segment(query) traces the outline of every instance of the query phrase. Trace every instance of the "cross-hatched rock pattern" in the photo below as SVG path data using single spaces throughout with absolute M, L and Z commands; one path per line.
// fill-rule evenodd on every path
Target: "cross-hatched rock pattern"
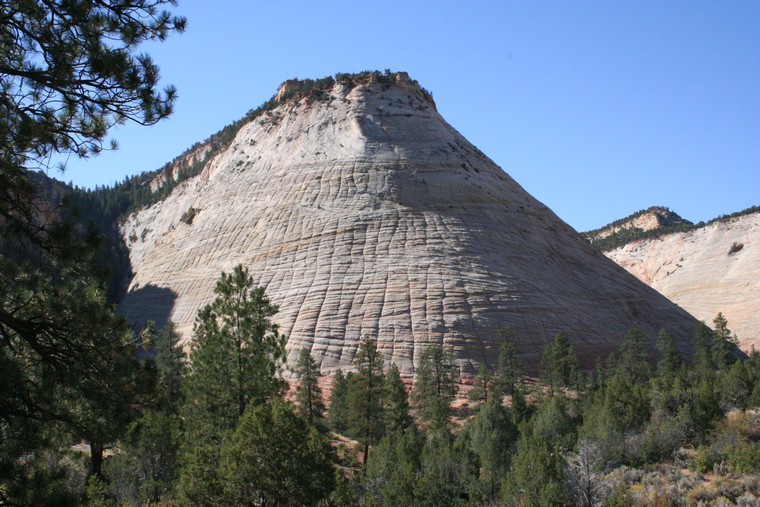
M 211 300 L 218 275 L 242 262 L 281 310 L 276 318 L 288 340 L 289 361 L 294 362 L 302 348 L 310 350 L 324 372 L 350 368 L 361 336 L 374 337 L 388 364 L 395 362 L 405 374 L 412 374 L 422 349 L 440 343 L 454 352 L 465 375 L 484 361 L 493 367 L 498 359 L 499 329 L 511 325 L 524 362 L 535 369 L 544 346 L 560 331 L 566 333 L 586 365 L 618 348 L 628 327 L 640 327 L 654 338 L 661 327 L 667 329 L 684 351 L 695 322 L 690 315 L 607 259 L 442 119 L 428 95 L 401 73 L 392 84 L 370 79 L 352 86 L 338 83 L 322 95 L 287 102 L 243 127 L 230 147 L 211 161 L 202 174 L 179 185 L 167 199 L 131 215 L 121 230 L 129 247 L 134 277 L 120 309 L 136 326 L 150 319 L 171 318 L 189 340 L 197 310 Z M 191 222 L 182 216 L 191 208 L 197 210 Z
M 607 255 L 640 279 L 665 295 L 711 326 L 713 318 L 720 312 L 728 319 L 729 327 L 737 336 L 741 348 L 748 352 L 753 348 L 760 350 L 760 213 L 751 213 L 742 216 L 718 221 L 694 230 L 669 234 L 657 238 L 637 241 L 611 251 Z

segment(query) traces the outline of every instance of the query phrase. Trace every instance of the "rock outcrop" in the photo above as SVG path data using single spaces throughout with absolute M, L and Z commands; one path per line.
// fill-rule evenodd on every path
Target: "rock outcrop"
M 350 369 L 360 336 L 374 337 L 386 358 L 410 375 L 423 348 L 440 343 L 454 351 L 464 373 L 472 373 L 480 361 L 495 365 L 501 326 L 512 326 L 524 361 L 535 369 L 544 346 L 560 331 L 566 333 L 586 365 L 618 348 L 628 327 L 640 327 L 653 338 L 661 327 L 667 330 L 685 352 L 696 321 L 687 313 L 616 265 L 524 190 L 517 183 L 441 118 L 428 94 L 405 75 L 337 82 L 331 89 L 286 102 L 243 126 L 229 148 L 211 160 L 200 175 L 180 183 L 167 199 L 131 215 L 121 229 L 129 247 L 134 277 L 120 308 L 134 323 L 171 318 L 189 339 L 197 310 L 211 300 L 219 274 L 242 262 L 281 310 L 276 319 L 288 338 L 289 359 L 293 362 L 302 348 L 310 350 L 324 371 Z
M 630 272 L 711 326 L 712 319 L 721 311 L 728 320 L 730 329 L 737 335 L 741 348 L 748 352 L 754 347 L 760 351 L 760 211 L 732 218 L 715 221 L 703 227 L 688 231 L 669 234 L 655 238 L 637 241 L 607 252 L 608 256 Z

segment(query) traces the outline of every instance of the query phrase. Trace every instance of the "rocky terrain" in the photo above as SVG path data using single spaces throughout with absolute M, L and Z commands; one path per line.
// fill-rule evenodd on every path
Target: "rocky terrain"
M 632 242 L 607 252 L 607 256 L 698 318 L 711 325 L 714 317 L 721 311 L 728 320 L 730 329 L 737 335 L 742 350 L 750 351 L 753 346 L 760 351 L 760 211 L 714 221 L 704 226 L 683 232 L 677 232 Z
M 167 198 L 130 215 L 121 229 L 130 254 L 133 277 L 120 309 L 134 323 L 175 321 L 188 340 L 197 310 L 211 300 L 218 275 L 242 262 L 281 310 L 276 319 L 287 337 L 290 361 L 304 348 L 310 350 L 324 371 L 350 368 L 360 336 L 375 337 L 384 356 L 410 375 L 421 350 L 437 342 L 453 349 L 465 374 L 482 361 L 495 365 L 501 326 L 513 327 L 524 362 L 535 369 L 544 346 L 560 331 L 566 333 L 586 365 L 618 348 L 628 327 L 641 327 L 652 339 L 664 327 L 685 352 L 696 321 L 687 313 L 616 265 L 521 187 L 441 118 L 430 95 L 404 73 L 340 80 L 324 91 L 287 100 L 289 83 L 282 86 L 280 105 L 244 125 L 228 148 L 210 159 L 201 173 L 180 183 Z

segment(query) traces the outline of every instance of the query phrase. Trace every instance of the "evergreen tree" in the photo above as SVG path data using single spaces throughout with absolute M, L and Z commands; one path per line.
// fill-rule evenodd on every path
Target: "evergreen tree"
M 357 370 L 351 377 L 348 387 L 348 428 L 349 434 L 358 440 L 363 447 L 363 464 L 366 464 L 370 446 L 376 444 L 384 434 L 383 389 L 384 381 L 383 366 L 384 360 L 379 352 L 375 341 L 365 336 L 361 341 L 353 363 Z
M 679 353 L 675 347 L 671 338 L 664 329 L 659 331 L 658 338 L 657 347 L 660 353 L 660 357 L 657 366 L 657 372 L 660 377 L 674 375 L 680 369 L 683 362 Z
M 181 336 L 176 329 L 176 325 L 170 320 L 156 335 L 154 343 L 157 383 L 156 390 L 159 409 L 169 414 L 179 415 L 184 396 L 182 390 L 182 384 L 186 371 L 186 356 L 180 342 Z
M 284 338 L 279 335 L 278 326 L 270 320 L 279 310 L 265 295 L 263 288 L 254 288 L 252 279 L 244 267 L 239 265 L 229 274 L 223 272 L 215 288 L 216 299 L 198 311 L 190 357 L 190 368 L 186 381 L 185 390 L 188 400 L 186 418 L 191 432 L 200 430 L 199 426 L 214 430 L 232 430 L 249 404 L 260 404 L 280 393 L 284 384 L 278 376 L 284 357 Z
M 462 432 L 461 437 L 477 458 L 481 491 L 478 496 L 481 504 L 492 504 L 498 502 L 498 494 L 501 480 L 509 472 L 509 466 L 516 442 L 519 436 L 518 429 L 513 421 L 510 413 L 502 404 L 492 398 L 481 406 L 476 416 L 469 420 Z
M 640 329 L 632 328 L 627 331 L 625 339 L 620 351 L 620 355 L 617 362 L 617 370 L 627 381 L 637 385 L 643 385 L 648 381 L 651 368 L 646 350 L 647 338 L 645 334 Z
M 514 341 L 514 332 L 511 327 L 507 326 L 500 331 L 501 338 L 498 361 L 496 380 L 494 383 L 494 396 L 500 398 L 506 395 L 512 395 L 524 376 L 524 369 L 518 357 L 518 351 Z
M 555 390 L 561 386 L 569 387 L 576 378 L 579 364 L 574 348 L 569 342 L 565 334 L 560 332 L 555 337 L 554 341 L 548 346 L 544 350 L 541 361 L 542 375 L 546 382 L 550 388 L 550 395 L 554 396 Z
M 236 430 L 224 444 L 221 453 L 220 474 L 224 482 L 223 505 L 317 505 L 328 498 L 335 485 L 334 454 L 328 440 L 314 428 L 308 426 L 304 419 L 293 413 L 290 406 L 281 400 L 263 405 L 252 405 L 247 408 Z
M 728 369 L 735 359 L 734 354 L 737 348 L 736 341 L 728 327 L 727 319 L 719 312 L 713 321 L 714 330 L 713 337 L 712 355 L 713 363 L 718 369 L 723 370 Z
M 465 505 L 470 497 L 474 484 L 477 480 L 477 459 L 467 446 L 457 445 L 446 427 L 437 426 L 430 429 L 427 433 L 427 438 L 421 452 L 421 466 L 414 492 L 416 505 L 434 507 L 444 505 Z
M 342 370 L 338 369 L 333 378 L 328 415 L 328 421 L 332 430 L 338 433 L 346 433 L 348 426 L 348 386 L 349 382 L 348 377 L 344 376 Z
M 322 398 L 322 392 L 319 383 L 320 372 L 313 357 L 308 350 L 302 348 L 294 371 L 299 380 L 299 382 L 296 393 L 299 414 L 305 419 L 310 426 L 319 423 L 323 419 L 325 407 Z
M 391 364 L 385 378 L 383 390 L 383 400 L 385 419 L 385 430 L 387 434 L 403 431 L 412 426 L 413 421 L 409 413 L 409 404 L 407 392 L 403 382 L 401 379 L 399 369 L 395 364 Z
M 278 326 L 269 319 L 277 313 L 277 307 L 269 301 L 262 288 L 253 288 L 253 282 L 246 269 L 239 265 L 230 274 L 222 273 L 215 289 L 216 299 L 198 312 L 190 358 L 190 367 L 184 385 L 186 400 L 183 410 L 186 433 L 184 445 L 185 452 L 179 485 L 181 502 L 191 504 L 217 504 L 223 496 L 223 481 L 218 477 L 219 450 L 224 439 L 234 430 L 247 407 L 260 405 L 280 395 L 284 384 L 278 375 L 284 356 L 284 338 L 279 335 Z
M 420 474 L 421 464 L 421 455 L 424 442 L 424 437 L 412 426 L 406 431 L 396 430 L 385 435 L 370 453 L 365 472 L 361 483 L 364 494 L 360 505 L 418 505 L 418 500 L 415 496 L 415 488 Z
M 458 391 L 459 369 L 452 353 L 439 345 L 431 345 L 421 353 L 416 372 L 416 380 L 413 392 L 414 401 L 423 419 L 430 425 L 434 427 L 445 427 L 448 423 L 449 409 Z
M 478 368 L 478 372 L 473 379 L 473 386 L 468 395 L 468 399 L 478 402 L 486 403 L 494 397 L 494 380 L 489 369 L 485 363 L 481 363 Z
M 693 344 L 695 352 L 692 361 L 693 366 L 696 373 L 701 376 L 711 375 L 715 369 L 712 351 L 713 334 L 709 327 L 703 322 L 699 322 L 695 329 Z

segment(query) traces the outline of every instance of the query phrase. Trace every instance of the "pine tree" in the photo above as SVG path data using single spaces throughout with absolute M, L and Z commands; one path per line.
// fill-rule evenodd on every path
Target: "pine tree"
M 174 415 L 179 415 L 184 396 L 182 390 L 182 384 L 186 371 L 186 356 L 180 342 L 181 336 L 177 331 L 174 323 L 170 321 L 156 335 L 154 343 L 157 382 L 156 391 L 160 409 Z
M 728 369 L 735 359 L 734 354 L 736 350 L 736 341 L 728 327 L 727 319 L 719 312 L 713 321 L 714 328 L 712 354 L 713 364 L 719 369 L 724 370 Z
M 515 444 L 519 435 L 517 427 L 513 421 L 510 412 L 499 402 L 492 398 L 481 406 L 477 414 L 467 422 L 462 434 L 469 448 L 478 458 L 479 479 L 484 489 L 482 503 L 489 504 L 496 503 L 500 483 L 503 477 L 507 475 Z
M 576 378 L 579 364 L 574 348 L 569 342 L 565 334 L 560 332 L 555 337 L 554 341 L 548 346 L 544 350 L 541 361 L 542 375 L 544 379 L 550 387 L 550 395 L 554 396 L 555 392 L 560 386 L 569 387 Z
M 366 464 L 370 446 L 376 444 L 384 434 L 383 391 L 384 380 L 383 367 L 384 360 L 379 352 L 375 341 L 365 336 L 361 341 L 353 363 L 357 370 L 351 377 L 348 387 L 348 428 L 349 434 L 358 440 L 363 446 L 363 464 Z
M 342 369 L 338 369 L 333 377 L 328 414 L 328 421 L 331 429 L 337 433 L 346 433 L 348 426 L 348 392 L 349 378 L 343 375 Z
M 702 376 L 711 375 L 715 368 L 712 351 L 713 341 L 713 334 L 709 327 L 703 322 L 699 322 L 695 329 L 694 338 L 693 342 L 695 351 L 692 361 L 694 369 L 698 375 Z
M 468 394 L 468 398 L 476 402 L 486 403 L 495 396 L 494 391 L 499 389 L 494 389 L 494 380 L 490 370 L 485 363 L 481 363 L 478 367 L 477 373 L 473 379 L 473 386 Z
M 667 376 L 671 376 L 677 373 L 683 362 L 679 353 L 675 347 L 672 340 L 664 329 L 659 331 L 658 338 L 657 347 L 660 353 L 660 358 L 657 364 L 657 372 L 660 377 Z
M 407 392 L 403 382 L 401 379 L 398 367 L 393 363 L 386 374 L 383 389 L 383 400 L 385 420 L 385 428 L 386 434 L 394 433 L 405 430 L 410 427 L 413 423 L 412 419 L 409 413 L 409 404 Z
M 239 265 L 229 274 L 223 272 L 215 288 L 216 299 L 198 311 L 190 357 L 190 370 L 187 376 L 185 390 L 190 403 L 185 406 L 191 411 L 187 415 L 191 429 L 194 424 L 201 423 L 208 428 L 232 430 L 249 404 L 260 404 L 280 393 L 284 384 L 278 375 L 284 360 L 284 338 L 280 336 L 277 325 L 270 320 L 279 310 L 265 295 L 263 288 L 254 288 L 252 279 L 244 267 Z
M 304 419 L 293 413 L 291 407 L 283 401 L 275 401 L 264 405 L 248 407 L 234 433 L 225 442 L 221 451 L 220 475 L 223 479 L 223 499 L 220 503 L 226 505 L 317 505 L 328 498 L 335 485 L 334 454 L 328 440 L 314 428 L 308 426 Z
M 223 482 L 218 475 L 219 450 L 222 442 L 236 427 L 241 416 L 249 406 L 258 406 L 279 396 L 283 388 L 283 382 L 279 377 L 280 368 L 284 360 L 284 338 L 279 335 L 278 326 L 270 320 L 277 312 L 277 306 L 270 302 L 262 288 L 254 288 L 252 280 L 246 269 L 239 265 L 230 274 L 222 273 L 215 289 L 216 299 L 198 312 L 190 358 L 190 367 L 184 385 L 186 400 L 183 410 L 186 433 L 184 445 L 185 455 L 180 480 L 180 499 L 187 504 L 217 504 L 222 496 Z
M 496 382 L 494 384 L 495 390 L 494 395 L 501 398 L 505 395 L 512 395 L 520 382 L 524 374 L 524 369 L 518 357 L 518 351 L 514 341 L 514 331 L 509 327 L 505 327 L 500 333 L 501 335 Z
M 633 328 L 627 331 L 625 339 L 620 351 L 620 356 L 618 360 L 617 369 L 627 381 L 641 386 L 649 380 L 651 368 L 646 350 L 647 338 L 641 329 Z
M 320 371 L 314 359 L 307 349 L 302 349 L 295 367 L 294 372 L 299 380 L 296 395 L 299 413 L 307 422 L 311 426 L 320 423 L 324 416 L 325 407 L 322 398 L 322 392 L 319 383 Z
M 413 399 L 423 419 L 433 427 L 447 427 L 450 407 L 458 391 L 459 369 L 452 353 L 439 345 L 431 345 L 421 353 L 416 372 L 416 380 L 413 391 Z

